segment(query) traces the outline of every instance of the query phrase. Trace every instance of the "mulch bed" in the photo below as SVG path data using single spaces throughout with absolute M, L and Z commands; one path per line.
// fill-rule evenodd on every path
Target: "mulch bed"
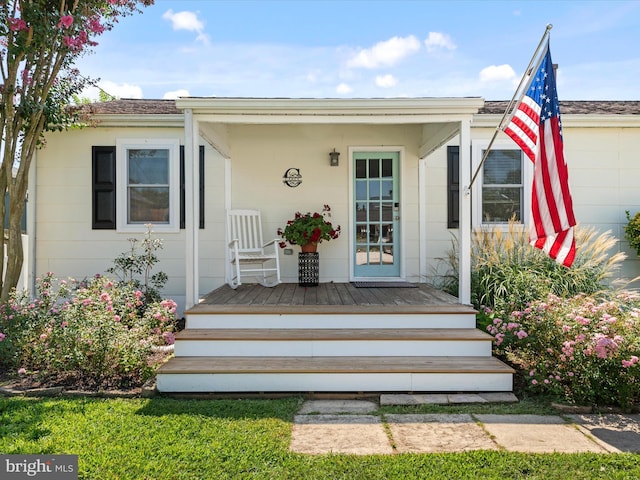
M 83 382 L 73 375 L 62 375 L 42 381 L 35 375 L 18 375 L 0 374 L 0 396 L 31 396 L 35 397 L 50 396 L 88 396 L 93 397 L 120 398 L 148 397 L 155 394 L 155 378 L 150 379 L 143 385 L 138 385 L 126 388 L 114 385 L 103 385 L 97 388 L 92 388 L 88 386 L 87 382 Z M 148 360 L 153 364 L 161 365 L 173 352 L 156 352 Z

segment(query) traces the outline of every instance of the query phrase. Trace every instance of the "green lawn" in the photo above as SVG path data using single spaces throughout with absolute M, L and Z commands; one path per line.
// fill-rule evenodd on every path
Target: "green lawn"
M 382 456 L 358 456 L 336 455 L 311 456 L 291 453 L 288 449 L 293 416 L 302 403 L 300 398 L 273 400 L 183 400 L 162 398 L 121 400 L 88 398 L 76 399 L 0 398 L 0 453 L 79 454 L 80 478 L 89 479 L 267 479 L 486 479 L 640 479 L 640 454 L 522 454 L 482 451 L 453 454 L 409 454 Z M 524 406 L 526 412 L 535 411 L 535 407 Z M 523 405 L 505 408 L 523 409 Z

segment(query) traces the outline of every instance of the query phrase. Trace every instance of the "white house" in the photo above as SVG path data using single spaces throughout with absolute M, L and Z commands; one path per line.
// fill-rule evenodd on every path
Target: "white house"
M 159 268 L 170 276 L 163 295 L 176 299 L 184 310 L 197 312 L 203 297 L 224 285 L 230 269 L 227 259 L 226 210 L 242 208 L 260 209 L 265 239 L 274 238 L 295 212 L 320 211 L 325 203 L 331 206 L 332 222 L 342 227 L 341 237 L 320 245 L 320 284 L 346 284 L 357 281 L 404 281 L 413 284 L 430 284 L 441 259 L 451 247 L 452 233 L 459 239 L 461 278 L 458 303 L 469 304 L 469 231 L 484 221 L 502 222 L 514 212 L 526 223 L 530 183 L 530 164 L 509 138 L 500 135 L 484 168 L 496 184 L 483 184 L 484 174 L 480 174 L 469 195 L 463 193 L 508 103 L 476 98 L 312 99 L 186 98 L 175 100 L 121 100 L 90 105 L 93 126 L 49 134 L 32 167 L 28 211 L 30 239 L 29 272 L 34 277 L 45 271 L 78 278 L 105 271 L 128 245 L 127 238 L 143 235 L 147 222 L 164 242 Z M 640 162 L 640 102 L 578 102 L 561 102 L 565 150 L 577 222 L 610 231 L 620 240 L 618 248 L 630 254 L 620 275 L 630 279 L 640 274 L 640 263 L 623 239 L 626 209 L 634 213 L 640 209 Z M 394 386 L 351 379 L 359 390 L 509 390 L 511 384 L 417 383 Z M 222 387 L 198 377 L 193 385 L 165 386 L 166 390 L 262 390 L 278 382 L 271 378 L 259 388 L 254 377 L 244 384 Z M 281 274 L 284 285 L 297 283 L 297 249 L 281 250 Z M 340 390 L 342 383 L 301 386 L 300 377 L 275 389 Z M 136 200 L 135 189 L 147 188 L 146 200 L 157 194 L 155 204 Z M 340 153 L 338 164 L 331 164 L 329 153 Z M 499 197 L 481 194 L 491 190 L 503 193 Z M 287 322 L 271 329 L 293 329 Z M 268 313 L 286 318 L 287 310 Z M 447 345 L 439 356 L 450 355 Z M 368 218 L 356 213 L 367 209 Z M 187 349 L 199 350 L 193 341 Z

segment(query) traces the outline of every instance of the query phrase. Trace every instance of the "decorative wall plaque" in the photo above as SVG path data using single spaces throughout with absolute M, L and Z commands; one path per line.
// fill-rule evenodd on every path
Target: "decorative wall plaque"
M 298 186 L 302 183 L 302 176 L 299 168 L 290 168 L 285 171 L 283 178 L 283 183 L 289 187 L 294 188 Z

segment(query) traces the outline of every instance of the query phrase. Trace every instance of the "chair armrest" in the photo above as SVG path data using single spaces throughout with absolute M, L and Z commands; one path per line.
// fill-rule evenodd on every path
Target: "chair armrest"
M 272 246 L 275 253 L 273 254 L 278 255 L 279 245 L 279 244 L 282 240 L 280 238 L 276 238 L 268 242 L 263 245 L 263 250 L 264 248 Z
M 228 247 L 232 248 L 234 245 L 234 243 L 237 249 L 237 244 L 239 243 L 239 239 L 233 239 L 228 243 Z

